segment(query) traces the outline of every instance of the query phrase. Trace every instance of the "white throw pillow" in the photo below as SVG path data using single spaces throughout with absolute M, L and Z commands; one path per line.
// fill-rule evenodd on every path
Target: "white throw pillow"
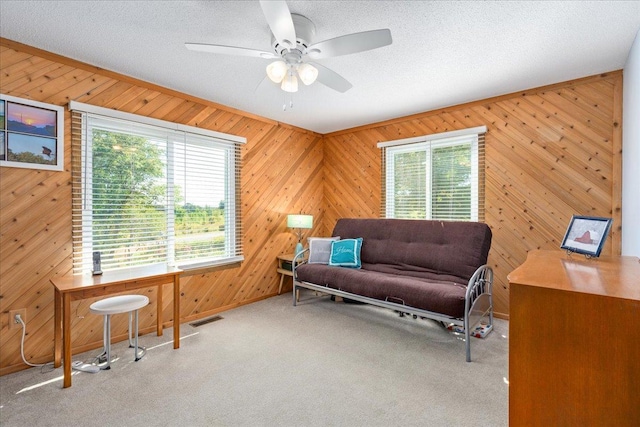
M 332 242 L 340 240 L 339 236 L 335 237 L 326 238 L 322 237 L 310 237 L 307 239 L 309 243 L 309 256 L 308 263 L 328 264 L 331 252 L 331 244 Z

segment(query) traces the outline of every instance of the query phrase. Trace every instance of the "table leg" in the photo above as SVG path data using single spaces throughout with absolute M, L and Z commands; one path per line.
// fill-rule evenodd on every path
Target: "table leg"
M 163 304 L 163 300 L 162 296 L 163 292 L 163 286 L 158 284 L 157 291 L 157 336 L 163 336 L 163 317 L 162 312 Z
M 278 295 L 282 292 L 281 291 L 282 288 L 285 275 L 282 272 L 281 275 L 280 282 L 279 286 Z
M 71 353 L 70 314 L 70 302 L 71 298 L 69 293 L 65 293 L 63 296 L 63 307 L 62 311 L 63 319 L 63 359 L 64 369 L 63 367 L 64 376 L 63 387 L 67 388 L 71 386 Z
M 174 349 L 178 349 L 180 345 L 180 287 L 180 275 L 176 274 L 174 277 L 174 283 L 173 285 L 174 293 L 173 297 L 174 301 L 173 323 L 174 343 Z
M 62 298 L 60 292 L 54 288 L 54 368 L 58 368 L 61 364 L 62 354 Z

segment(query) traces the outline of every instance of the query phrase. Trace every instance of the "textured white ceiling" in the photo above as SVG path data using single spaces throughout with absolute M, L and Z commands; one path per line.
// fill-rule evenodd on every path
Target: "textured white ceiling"
M 210 43 L 270 50 L 269 30 L 258 1 L 21 1 L 1 0 L 0 5 L 0 36 L 245 111 L 321 133 L 329 132 L 622 68 L 640 25 L 640 1 L 603 1 L 537 2 L 521 1 L 473 2 L 467 1 L 288 1 L 290 11 L 310 18 L 316 25 L 316 41 L 367 30 L 389 28 L 393 38 L 393 45 L 372 51 L 319 61 L 352 82 L 353 88 L 342 95 L 317 83 L 289 96 L 268 80 L 263 81 L 268 60 L 217 55 L 186 50 L 184 42 Z M 294 107 L 283 111 L 283 103 L 291 101 Z

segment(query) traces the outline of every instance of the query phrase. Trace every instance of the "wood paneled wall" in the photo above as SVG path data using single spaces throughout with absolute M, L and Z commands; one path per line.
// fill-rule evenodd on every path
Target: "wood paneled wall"
M 604 253 L 620 252 L 621 106 L 622 73 L 616 72 L 324 135 L 298 129 L 0 38 L 0 93 L 61 105 L 73 100 L 246 137 L 248 142 L 243 148 L 242 191 L 245 261 L 240 265 L 186 275 L 182 279 L 182 321 L 192 320 L 277 294 L 275 256 L 292 251 L 296 240 L 286 227 L 286 214 L 298 211 L 315 215 L 315 227 L 309 234 L 328 235 L 339 217 L 379 217 L 380 207 L 380 153 L 376 142 L 486 125 L 486 221 L 494 232 L 489 262 L 495 269 L 495 309 L 505 317 L 509 314 L 507 274 L 522 262 L 531 248 L 557 249 L 572 214 L 611 216 L 616 220 Z M 40 363 L 53 359 L 53 290 L 48 278 L 71 273 L 71 207 L 69 115 L 67 111 L 65 129 L 65 172 L 0 167 L 0 375 L 23 368 L 20 356 L 20 328 L 10 328 L 8 311 L 27 308 L 26 357 Z M 101 346 L 102 321 L 87 312 L 92 299 L 73 303 L 73 347 L 76 352 Z M 155 289 L 147 289 L 152 305 L 141 312 L 141 331 L 154 331 Z M 170 288 L 165 289 L 163 319 L 168 324 L 172 319 Z M 115 319 L 113 333 L 122 337 L 126 334 L 125 320 Z
M 324 162 L 325 180 L 324 199 L 325 217 L 324 232 L 329 233 L 339 217 L 378 217 L 380 213 L 380 151 L 375 144 L 379 142 L 486 125 L 486 221 L 494 233 L 488 262 L 495 271 L 494 296 L 495 309 L 502 317 L 509 317 L 509 293 L 507 275 L 525 260 L 527 252 L 532 249 L 558 249 L 572 214 L 615 218 L 611 236 L 607 240 L 603 254 L 619 254 L 621 245 L 621 103 L 622 75 L 620 71 L 601 75 L 388 121 L 324 135 Z
M 242 264 L 223 269 L 204 271 L 182 277 L 181 321 L 188 321 L 277 294 L 279 281 L 276 272 L 276 255 L 293 251 L 295 237 L 286 226 L 286 214 L 302 212 L 315 215 L 317 225 L 322 223 L 323 165 L 322 136 L 186 95 L 0 38 L 0 93 L 65 106 L 72 100 L 246 137 L 247 143 L 242 150 L 242 204 L 245 260 Z M 0 168 L 0 309 L 1 313 L 0 346 L 0 375 L 23 368 L 20 355 L 21 328 L 9 328 L 9 310 L 26 308 L 27 328 L 25 355 L 31 362 L 40 363 L 53 360 L 53 290 L 49 277 L 72 273 L 71 252 L 70 117 L 67 110 L 65 118 L 65 171 L 59 172 L 4 167 Z M 100 317 L 89 314 L 88 309 L 93 300 L 73 302 L 72 343 L 75 352 L 101 346 L 102 324 Z M 151 306 L 141 311 L 140 329 L 144 331 L 154 331 L 156 289 L 142 290 L 151 298 Z M 166 287 L 163 297 L 164 322 L 172 322 L 172 297 L 170 287 Z M 126 317 L 114 318 L 113 335 L 126 335 Z M 319 227 L 311 233 L 321 233 Z

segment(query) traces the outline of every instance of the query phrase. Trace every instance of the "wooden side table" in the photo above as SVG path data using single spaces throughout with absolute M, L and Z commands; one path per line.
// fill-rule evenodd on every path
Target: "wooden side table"
M 294 254 L 278 255 L 277 258 L 277 272 L 281 275 L 278 293 L 280 295 L 283 284 L 285 276 L 289 276 L 293 278 L 293 264 Z M 298 261 L 296 265 L 307 260 L 305 258 Z

